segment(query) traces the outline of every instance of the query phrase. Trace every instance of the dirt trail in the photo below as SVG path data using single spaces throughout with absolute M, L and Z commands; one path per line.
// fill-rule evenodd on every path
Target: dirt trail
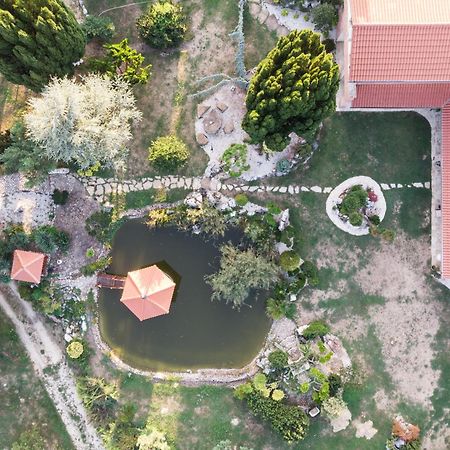
M 49 395 L 56 407 L 76 449 L 81 450 L 100 450 L 104 449 L 101 441 L 94 428 L 87 417 L 84 407 L 76 391 L 76 383 L 73 375 L 64 360 L 64 356 L 54 339 L 50 334 L 41 320 L 28 303 L 24 302 L 17 294 L 12 285 L 12 289 L 3 286 L 0 295 L 0 306 L 13 323 L 20 338 L 28 353 L 36 372 L 40 376 Z

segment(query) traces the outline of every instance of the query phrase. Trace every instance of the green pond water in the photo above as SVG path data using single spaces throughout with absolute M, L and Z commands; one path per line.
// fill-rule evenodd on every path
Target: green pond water
M 247 302 L 250 306 L 243 306 L 239 312 L 222 301 L 211 301 L 211 288 L 204 282 L 204 275 L 216 272 L 219 266 L 220 257 L 219 246 L 226 242 L 239 243 L 242 236 L 237 230 L 229 231 L 224 238 L 213 239 L 182 232 L 173 228 L 164 227 L 151 230 L 140 220 L 130 220 L 118 230 L 113 243 L 112 263 L 107 272 L 123 276 L 129 271 L 156 264 L 173 278 L 177 286 L 169 314 L 140 322 L 128 308 L 120 302 L 121 290 L 100 289 L 99 300 L 99 324 L 102 337 L 120 358 L 131 366 L 145 370 L 165 370 L 170 371 L 201 368 L 239 368 L 250 362 L 259 351 L 270 327 L 270 322 L 264 312 L 265 294 L 253 292 Z

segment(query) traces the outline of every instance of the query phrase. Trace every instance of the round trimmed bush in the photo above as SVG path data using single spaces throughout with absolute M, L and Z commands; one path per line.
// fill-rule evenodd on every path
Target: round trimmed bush
M 185 143 L 174 135 L 169 135 L 167 136 L 160 137 L 151 143 L 149 150 L 149 162 L 157 169 L 163 171 L 168 171 L 175 170 L 183 166 L 186 162 L 189 156 L 189 152 Z
M 176 46 L 183 40 L 187 28 L 186 23 L 185 16 L 181 5 L 175 4 L 168 0 L 160 0 L 150 6 L 147 12 L 139 17 L 136 23 L 139 34 L 150 46 L 163 49 Z
M 359 212 L 361 208 L 365 207 L 368 197 L 367 192 L 359 185 L 354 186 L 348 191 L 339 207 L 340 213 L 344 215 L 350 216 L 351 213 L 355 212 Z
M 280 369 L 284 369 L 288 364 L 288 356 L 287 352 L 280 350 L 275 350 L 268 355 L 268 359 L 270 364 L 272 368 L 277 370 Z
M 73 359 L 78 359 L 82 354 L 84 349 L 82 343 L 77 341 L 73 341 L 67 346 L 66 351 L 69 357 Z
M 282 269 L 288 272 L 290 272 L 296 269 L 300 266 L 300 257 L 295 251 L 291 250 L 283 252 L 280 256 L 280 265 Z
M 248 197 L 244 194 L 240 193 L 235 196 L 235 200 L 237 205 L 242 207 L 246 205 L 248 202 Z
M 363 217 L 360 213 L 355 211 L 355 212 L 350 213 L 349 217 L 349 221 L 352 226 L 358 227 L 362 225 L 363 221 Z
M 380 217 L 377 215 L 373 215 L 369 217 L 369 219 L 372 224 L 377 226 L 378 225 L 381 223 Z

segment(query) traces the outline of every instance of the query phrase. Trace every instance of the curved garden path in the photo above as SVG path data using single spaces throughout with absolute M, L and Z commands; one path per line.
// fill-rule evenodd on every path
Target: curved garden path
M 13 323 L 22 342 L 28 353 L 36 372 L 41 379 L 61 418 L 74 445 L 77 450 L 104 450 L 103 444 L 94 427 L 89 421 L 84 407 L 76 391 L 76 381 L 71 371 L 64 360 L 64 356 L 58 345 L 48 331 L 38 314 L 32 309 L 31 305 L 22 300 L 18 295 L 12 284 L 12 290 L 5 286 L 0 293 L 0 306 Z

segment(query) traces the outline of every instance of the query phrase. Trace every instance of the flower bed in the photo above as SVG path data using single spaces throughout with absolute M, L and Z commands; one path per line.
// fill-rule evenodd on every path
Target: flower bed
M 380 187 L 374 180 L 369 177 L 363 176 L 357 176 L 349 179 L 338 185 L 330 194 L 326 203 L 326 210 L 329 217 L 336 226 L 342 230 L 350 234 L 359 236 L 369 234 L 371 226 L 377 226 L 384 218 L 386 211 L 386 204 L 384 196 Z

